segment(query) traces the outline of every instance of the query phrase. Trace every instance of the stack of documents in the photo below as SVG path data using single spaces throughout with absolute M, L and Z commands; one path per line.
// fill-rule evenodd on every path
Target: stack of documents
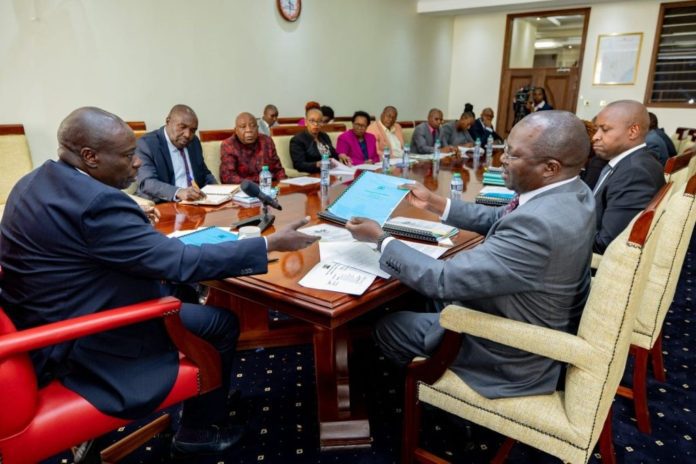
M 244 192 L 240 190 L 240 191 L 235 194 L 232 198 L 234 201 L 239 203 L 245 206 L 257 206 L 261 204 L 261 202 L 258 198 L 252 197 L 248 195 Z
M 303 176 L 301 177 L 289 178 L 281 180 L 280 183 L 299 186 L 303 186 L 315 184 L 320 182 L 320 179 L 317 177 L 313 177 Z
M 492 186 L 485 186 L 476 198 L 474 202 L 481 204 L 495 206 L 505 205 L 510 202 L 515 195 L 515 192 L 504 187 Z
M 502 171 L 497 169 L 489 168 L 483 175 L 483 181 L 482 181 L 484 185 L 489 185 L 504 186 L 505 184 L 502 175 Z
M 233 195 L 239 188 L 239 184 L 210 184 L 203 187 L 201 191 L 207 196 L 199 200 L 189 201 L 182 201 L 181 204 L 210 205 L 219 205 L 233 199 Z

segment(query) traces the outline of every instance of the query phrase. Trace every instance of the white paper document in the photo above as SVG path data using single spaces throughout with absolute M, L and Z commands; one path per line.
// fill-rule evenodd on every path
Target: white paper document
M 327 224 L 318 224 L 298 229 L 302 232 L 309 235 L 319 236 L 321 237 L 320 242 L 337 242 L 341 241 L 348 242 L 355 241 L 349 231 L 344 228 Z
M 381 269 L 379 263 L 380 253 L 365 243 L 359 242 L 320 242 L 320 260 L 323 262 L 332 262 L 342 264 L 386 279 L 391 278 L 389 274 Z
M 413 242 L 409 241 L 399 240 L 406 245 L 412 248 L 433 258 L 437 259 L 448 250 L 446 248 L 440 246 L 425 244 L 417 242 Z
M 374 275 L 337 263 L 330 263 L 320 262 L 311 269 L 298 283 L 304 287 L 346 293 L 356 295 L 362 295 L 372 283 L 376 279 Z
M 354 165 L 353 168 L 357 170 L 371 171 L 375 171 L 381 169 L 381 164 L 376 164 L 362 163 L 364 164 Z
M 303 186 L 310 185 L 321 182 L 318 177 L 313 177 L 303 176 L 299 177 L 284 179 L 279 182 L 292 185 Z
M 235 193 L 239 188 L 239 184 L 207 184 L 200 190 L 207 195 L 231 195 Z

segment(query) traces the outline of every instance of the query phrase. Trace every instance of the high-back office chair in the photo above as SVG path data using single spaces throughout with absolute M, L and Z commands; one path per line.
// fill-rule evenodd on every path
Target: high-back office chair
M 271 135 L 280 161 L 286 174 L 289 178 L 305 176 L 309 175 L 309 173 L 298 171 L 294 167 L 290 153 L 290 141 L 294 135 L 304 131 L 306 127 L 300 126 L 275 126 L 271 128 Z M 327 124 L 322 127 L 322 131 L 327 132 L 332 139 L 333 144 L 335 139 L 332 135 L 337 136 L 346 130 L 345 124 Z
M 11 125 L 0 125 L 0 174 L 0 215 L 0 219 L 10 192 L 19 179 L 32 170 L 32 160 L 23 125 L 17 124 Z
M 146 131 L 146 123 L 143 121 L 126 121 L 126 124 L 134 131 Z
M 663 324 L 674 297 L 681 269 L 683 265 L 696 221 L 696 176 L 692 176 L 688 182 L 680 188 L 673 185 L 674 193 L 668 203 L 666 211 L 655 231 L 657 245 L 656 252 L 650 266 L 650 270 L 643 297 L 640 304 L 631 340 L 630 353 L 634 355 L 633 376 L 632 387 L 619 386 L 618 394 L 633 400 L 638 428 L 645 433 L 650 433 L 651 429 L 647 400 L 647 373 L 648 359 L 652 361 L 653 374 L 657 380 L 664 382 L 665 378 L 662 355 L 662 330 Z
M 609 246 L 597 272 L 580 322 L 577 336 L 456 306 L 449 306 L 441 313 L 440 323 L 447 331 L 441 346 L 430 359 L 412 362 L 408 368 L 406 384 L 402 450 L 402 463 L 411 463 L 416 458 L 419 462 L 442 463 L 441 459 L 418 447 L 418 436 L 421 402 L 427 403 L 510 437 L 493 462 L 503 462 L 514 441 L 518 440 L 572 463 L 586 463 L 599 439 L 603 462 L 615 463 L 611 432 L 611 405 L 625 367 L 635 318 L 647 277 L 648 265 L 655 248 L 652 231 L 664 207 L 666 188 Z M 462 332 L 567 363 L 565 390 L 546 395 L 493 399 L 488 399 L 478 394 L 448 368 L 459 352 Z
M 209 170 L 216 178 L 220 183 L 221 149 L 221 145 L 222 141 L 230 137 L 234 134 L 234 129 L 226 129 L 222 130 L 213 130 L 201 131 L 199 135 L 201 142 L 202 150 L 204 161 Z
M 84 399 L 55 380 L 40 389 L 28 353 L 33 350 L 158 317 L 163 318 L 167 330 L 175 344 L 182 353 L 178 376 L 172 389 L 158 409 L 162 409 L 216 388 L 221 384 L 219 353 L 210 345 L 186 330 L 179 319 L 180 302 L 174 298 L 169 297 L 96 313 L 21 331 L 17 331 L 5 313 L 0 308 L 0 405 L 0 463 L 7 464 L 37 462 L 89 439 L 94 438 L 128 423 L 129 421 L 104 414 Z M 168 417 L 162 417 L 101 452 L 103 462 L 116 462 L 168 426 Z
M 679 186 L 683 185 L 690 176 L 689 169 L 690 162 L 696 153 L 696 152 L 677 154 L 676 156 L 668 158 L 664 168 L 665 181 L 667 182 L 672 181 L 676 187 L 673 192 L 673 194 L 684 191 Z

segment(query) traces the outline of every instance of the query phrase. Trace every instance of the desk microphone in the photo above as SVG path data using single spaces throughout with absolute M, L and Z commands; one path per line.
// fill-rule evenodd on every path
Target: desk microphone
M 251 197 L 258 198 L 263 204 L 268 205 L 278 210 L 282 210 L 282 206 L 278 202 L 277 200 L 262 192 L 258 184 L 247 180 L 244 180 L 241 184 L 241 190 L 246 194 Z

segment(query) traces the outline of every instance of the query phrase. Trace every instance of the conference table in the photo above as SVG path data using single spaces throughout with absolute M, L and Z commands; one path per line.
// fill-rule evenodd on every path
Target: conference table
M 272 252 L 266 274 L 203 282 L 210 290 L 208 304 L 230 309 L 239 316 L 241 329 L 239 349 L 288 345 L 312 342 L 314 351 L 320 442 L 320 448 L 367 446 L 372 442 L 368 418 L 360 395 L 352 394 L 348 364 L 351 340 L 349 322 L 412 291 L 395 279 L 376 278 L 364 294 L 359 296 L 302 287 L 297 282 L 319 262 L 319 244 L 315 243 L 306 249 L 294 252 Z M 469 159 L 452 156 L 441 160 L 439 169 L 434 169 L 432 161 L 419 161 L 408 168 L 393 167 L 388 174 L 418 181 L 432 191 L 445 196 L 449 195 L 450 179 L 455 172 L 459 172 L 464 182 L 463 200 L 473 201 L 481 188 L 484 166 Z M 243 208 L 232 201 L 217 207 L 209 207 L 164 203 L 157 206 L 162 218 L 156 228 L 164 233 L 206 226 L 228 226 L 234 222 L 260 213 L 260 207 Z M 332 184 L 327 195 L 321 195 L 319 184 L 297 186 L 279 183 L 279 201 L 283 211 L 273 211 L 276 217 L 275 224 L 263 233 L 267 234 L 305 215 L 311 218 L 310 225 L 323 222 L 316 216 L 346 188 L 348 182 L 332 176 Z M 463 230 L 452 238 L 453 245 L 441 259 L 478 244 L 484 238 L 476 233 Z M 403 200 L 392 216 L 405 216 L 438 221 L 434 214 L 414 208 Z M 280 321 L 269 319 L 269 308 L 291 316 Z M 499 164 L 496 153 L 494 164 Z

